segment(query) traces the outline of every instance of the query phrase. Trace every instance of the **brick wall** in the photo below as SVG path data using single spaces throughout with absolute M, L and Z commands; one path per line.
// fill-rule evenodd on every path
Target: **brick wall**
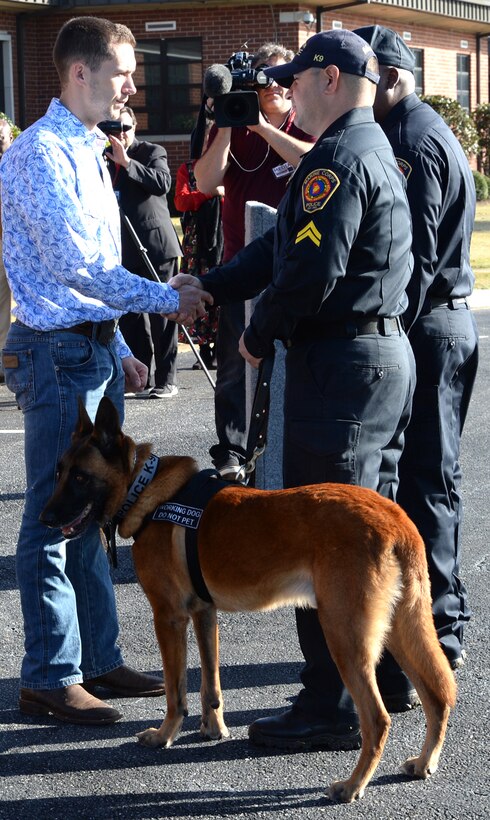
M 231 8 L 226 5 L 216 8 L 162 8 L 156 9 L 126 6 L 115 11 L 101 8 L 99 13 L 128 25 L 138 40 L 153 39 L 160 35 L 145 32 L 145 21 L 176 20 L 176 31 L 165 33 L 165 37 L 202 37 L 204 67 L 216 62 L 225 62 L 234 51 L 244 48 L 253 53 L 266 40 L 277 41 L 296 51 L 310 33 L 302 23 L 279 24 L 279 12 L 292 10 L 296 7 L 265 4 Z M 24 15 L 26 125 L 43 114 L 52 96 L 57 95 L 59 90 L 57 75 L 52 64 L 51 54 L 56 35 L 63 22 L 73 16 L 73 9 L 68 14 L 51 11 Z M 456 52 L 471 54 L 471 107 L 477 104 L 476 57 L 476 37 L 469 35 L 406 24 L 394 27 L 400 33 L 408 28 L 412 34 L 411 47 L 424 49 L 425 94 L 440 94 L 456 98 Z M 344 28 L 351 29 L 371 23 L 390 24 L 386 19 L 349 14 L 339 10 L 321 15 L 323 30 L 331 29 L 333 19 L 341 21 Z M 189 143 L 187 138 L 171 139 L 165 138 L 165 143 L 173 176 L 179 164 L 188 157 Z M 12 34 L 13 43 L 16 112 L 19 105 L 16 61 L 16 27 L 14 14 L 1 12 L 0 17 L 0 28 Z M 488 62 L 487 43 L 484 39 L 481 45 L 480 102 L 488 102 Z M 461 39 L 467 39 L 469 49 L 461 49 Z M 296 9 L 316 11 L 300 3 Z
M 456 78 L 456 53 L 470 55 L 471 61 L 470 78 L 471 82 L 470 105 L 472 110 L 479 103 L 489 102 L 489 66 L 487 40 L 483 39 L 480 45 L 480 99 L 477 101 L 477 41 L 475 36 L 464 33 L 405 24 L 401 25 L 392 24 L 392 28 L 400 34 L 408 30 L 412 36 L 409 47 L 424 50 L 424 93 L 428 95 L 442 95 L 455 99 L 457 95 Z M 341 21 L 344 28 L 354 29 L 361 26 L 373 24 L 390 25 L 384 18 L 349 15 L 339 11 L 332 14 L 323 13 L 322 24 L 324 30 L 331 28 L 332 19 Z M 461 48 L 461 40 L 468 41 L 468 48 Z

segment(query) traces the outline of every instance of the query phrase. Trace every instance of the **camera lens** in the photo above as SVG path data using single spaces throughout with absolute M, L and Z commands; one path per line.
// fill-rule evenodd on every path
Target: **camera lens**
M 239 93 L 237 94 L 230 94 L 227 99 L 223 107 L 223 112 L 230 120 L 234 122 L 243 120 L 247 115 L 250 109 L 250 105 L 247 97 Z

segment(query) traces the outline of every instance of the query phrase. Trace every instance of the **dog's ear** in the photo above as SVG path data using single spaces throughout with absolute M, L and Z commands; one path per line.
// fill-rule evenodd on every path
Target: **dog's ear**
M 120 446 L 121 434 L 121 428 L 118 411 L 110 399 L 104 396 L 101 400 L 97 410 L 94 427 L 94 433 L 100 448 L 104 453 L 109 454 L 114 445 Z
M 76 427 L 72 435 L 72 440 L 75 441 L 76 439 L 84 437 L 91 434 L 93 430 L 93 424 L 88 414 L 84 404 L 80 396 L 78 396 L 78 419 Z

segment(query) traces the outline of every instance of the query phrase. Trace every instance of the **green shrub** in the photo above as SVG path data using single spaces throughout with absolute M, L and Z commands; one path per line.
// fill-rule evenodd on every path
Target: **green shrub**
M 488 199 L 489 193 L 489 187 L 487 179 L 483 174 L 477 171 L 473 171 L 473 176 L 475 184 L 476 196 L 477 201 L 480 201 Z
M 478 134 L 478 140 L 483 171 L 487 176 L 490 172 L 490 103 L 485 103 L 477 106 L 473 113 L 473 117 Z
M 15 124 L 6 114 L 0 111 L 0 119 L 6 120 L 10 125 L 11 127 L 12 133 L 14 140 L 16 136 L 17 136 L 21 133 L 21 129 L 17 126 Z

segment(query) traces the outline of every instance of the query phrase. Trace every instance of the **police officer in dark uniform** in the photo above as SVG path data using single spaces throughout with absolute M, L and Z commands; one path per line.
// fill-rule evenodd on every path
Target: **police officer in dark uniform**
M 401 177 L 386 137 L 374 120 L 372 107 L 378 75 L 377 59 L 361 38 L 343 29 L 313 35 L 290 63 L 265 69 L 267 74 L 290 89 L 299 126 L 319 139 L 302 159 L 278 208 L 277 227 L 239 252 L 230 262 L 199 279 L 219 303 L 260 295 L 250 323 L 239 344 L 242 355 L 256 367 L 278 337 L 287 344 L 283 470 L 285 487 L 330 481 L 366 486 L 394 498 L 397 481 L 396 463 L 401 447 L 402 432 L 408 421 L 414 381 L 414 360 L 399 318 L 406 308 L 405 288 L 410 278 L 410 217 Z M 283 714 L 257 720 L 249 729 L 253 742 L 288 749 L 322 747 L 337 749 L 359 748 L 360 739 L 357 715 L 324 640 L 315 609 L 297 611 L 298 634 L 306 662 L 302 675 L 303 688 L 293 708 Z
M 399 466 L 400 484 L 397 499 L 419 528 L 426 545 L 433 600 L 434 619 L 441 645 L 454 669 L 464 664 L 463 629 L 470 616 L 466 589 L 460 577 L 461 551 L 460 440 L 475 379 L 478 357 L 478 336 L 475 321 L 466 299 L 473 289 L 474 277 L 470 264 L 470 244 L 474 221 L 476 195 L 473 177 L 466 157 L 456 137 L 440 116 L 414 93 L 414 55 L 398 34 L 381 26 L 370 26 L 356 30 L 371 46 L 378 56 L 381 76 L 373 109 L 393 148 L 399 167 L 407 180 L 407 193 L 412 215 L 414 268 L 407 292 L 410 301 L 404 319 L 416 360 L 417 382 L 411 421 L 406 432 L 405 447 Z

